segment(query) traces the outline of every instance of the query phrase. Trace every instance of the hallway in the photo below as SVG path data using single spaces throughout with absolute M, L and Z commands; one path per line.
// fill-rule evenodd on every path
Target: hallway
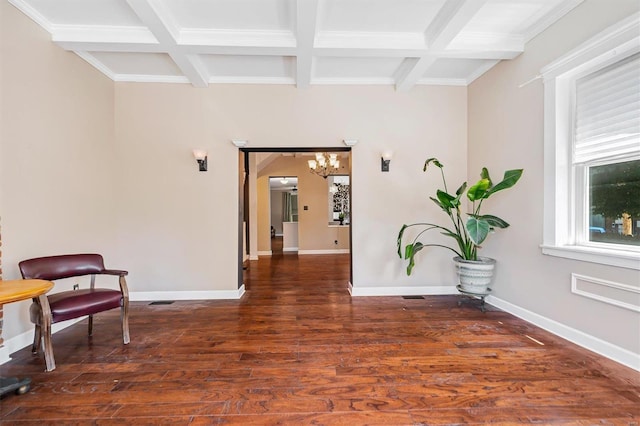
M 180 301 L 164 306 L 135 301 L 131 310 L 131 345 L 121 346 L 116 310 L 95 317 L 94 337 L 86 338 L 86 320 L 53 335 L 57 369 L 45 374 L 42 356 L 32 357 L 28 347 L 14 354 L 14 359 L 1 367 L 3 375 L 31 376 L 34 382 L 31 393 L 20 396 L 11 395 L 2 400 L 0 422 L 15 424 L 22 420 L 46 424 L 180 424 L 403 425 L 502 422 L 519 424 L 560 422 L 578 424 L 638 422 L 640 415 L 640 386 L 637 373 L 569 343 L 508 314 L 491 309 L 484 313 L 471 304 L 458 305 L 458 296 L 435 296 L 416 299 L 397 297 L 351 297 L 348 292 L 349 255 L 283 255 L 250 262 L 245 281 L 248 290 L 242 300 Z

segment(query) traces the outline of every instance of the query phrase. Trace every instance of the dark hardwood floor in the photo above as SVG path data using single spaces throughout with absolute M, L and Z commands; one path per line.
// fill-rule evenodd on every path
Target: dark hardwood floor
M 567 342 L 506 313 L 491 308 L 485 314 L 472 304 L 457 305 L 458 296 L 432 296 L 417 300 L 398 297 L 351 298 L 347 290 L 349 255 L 300 256 L 284 255 L 251 262 L 246 274 L 247 294 L 239 301 L 177 301 L 169 306 L 132 302 L 130 345 L 121 345 L 117 310 L 96 316 L 93 338 L 86 337 L 86 320 L 53 335 L 57 369 L 45 374 L 43 356 L 32 356 L 28 347 L 14 354 L 14 359 L 0 367 L 1 375 L 32 376 L 34 388 L 24 396 L 9 395 L 0 401 L 0 424 L 180 424 L 403 425 L 442 424 L 638 424 L 640 416 L 640 374 Z
M 283 237 L 281 236 L 276 236 L 272 238 L 271 239 L 271 248 L 272 252 L 274 255 L 278 255 L 283 254 Z

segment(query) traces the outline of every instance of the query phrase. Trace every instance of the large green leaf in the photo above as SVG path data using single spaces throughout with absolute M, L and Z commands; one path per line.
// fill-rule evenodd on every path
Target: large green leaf
M 480 219 L 487 221 L 491 227 L 499 228 L 503 229 L 509 227 L 509 223 L 498 217 L 493 215 L 483 215 L 479 217 L 481 218 Z
M 480 245 L 486 238 L 491 228 L 490 224 L 486 220 L 471 216 L 468 219 L 466 223 L 466 228 L 469 234 L 469 236 L 475 245 Z
M 415 244 L 411 244 L 406 247 L 405 254 L 405 259 L 409 259 L 409 263 L 407 267 L 407 275 L 410 275 L 415 264 L 415 255 L 421 250 L 425 247 L 422 243 L 416 242 Z
M 458 234 L 447 229 L 446 229 L 441 232 L 442 236 L 443 235 L 453 238 L 456 242 L 461 251 L 464 251 L 464 241 L 462 237 Z
M 494 193 L 511 187 L 515 185 L 518 181 L 522 175 L 524 169 L 516 169 L 512 170 L 507 170 L 504 174 L 503 180 L 491 188 L 484 196 L 484 198 L 487 198 Z
M 479 220 L 483 220 L 487 222 L 493 228 L 506 228 L 510 226 L 509 223 L 498 217 L 493 215 L 481 215 L 469 214 L 469 216 L 473 217 Z
M 448 214 L 450 210 L 450 208 L 448 208 L 444 205 L 437 199 L 433 197 L 429 197 L 432 201 L 438 205 L 444 212 Z
M 437 190 L 437 197 L 441 204 L 449 209 L 455 207 L 454 203 L 455 199 L 457 198 L 441 190 Z
M 452 202 L 456 208 L 461 204 L 460 200 L 467 186 L 467 182 L 464 182 L 458 189 L 456 192 L 456 197 L 454 201 Z
M 433 163 L 435 166 L 441 169 L 443 168 L 443 164 L 439 162 L 440 161 L 436 158 L 430 158 L 426 160 L 424 164 L 423 171 L 427 171 L 426 170 L 429 164 Z
M 488 170 L 486 167 L 483 167 L 481 173 L 481 178 L 484 179 L 488 179 L 491 186 L 491 181 Z
M 402 258 L 402 254 L 401 249 L 403 235 L 405 230 L 408 226 L 409 225 L 404 224 L 399 232 L 397 239 L 397 252 L 399 257 Z
M 491 183 L 489 179 L 481 178 L 477 183 L 470 187 L 467 192 L 467 196 L 470 201 L 475 201 L 481 199 L 485 194 L 490 186 Z

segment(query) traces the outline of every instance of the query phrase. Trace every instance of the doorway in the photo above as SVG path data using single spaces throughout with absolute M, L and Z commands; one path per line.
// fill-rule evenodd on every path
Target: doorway
M 279 177 L 269 177 L 269 183 L 270 221 L 271 251 L 272 255 L 280 255 L 284 254 L 297 253 L 298 249 L 298 176 L 283 176 Z
M 349 220 L 342 223 L 332 217 L 334 205 L 335 194 L 330 191 L 331 186 L 335 191 L 336 183 L 346 179 L 350 184 L 344 186 L 342 193 L 346 195 L 345 205 L 351 206 L 352 187 L 351 182 L 351 147 L 334 147 L 330 148 L 240 148 L 240 167 L 239 240 L 239 287 L 244 284 L 242 266 L 249 268 L 252 262 L 264 257 L 280 253 L 279 242 L 282 235 L 282 253 L 302 256 L 310 254 L 339 254 L 348 258 L 350 283 L 353 283 L 352 273 L 351 214 L 349 209 Z M 330 174 L 343 176 L 336 180 L 311 172 L 308 163 L 317 153 L 331 153 L 340 158 L 340 168 Z M 298 229 L 298 241 L 288 244 L 285 240 L 287 222 Z M 282 229 L 279 225 L 280 219 L 274 219 L 272 210 L 279 210 L 282 205 Z M 288 186 L 279 194 L 271 194 L 279 186 Z

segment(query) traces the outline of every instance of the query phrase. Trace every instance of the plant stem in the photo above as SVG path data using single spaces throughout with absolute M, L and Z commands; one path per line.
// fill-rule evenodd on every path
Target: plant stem
M 448 193 L 447 185 L 446 182 L 444 174 L 443 168 L 440 168 L 442 178 L 445 192 Z

